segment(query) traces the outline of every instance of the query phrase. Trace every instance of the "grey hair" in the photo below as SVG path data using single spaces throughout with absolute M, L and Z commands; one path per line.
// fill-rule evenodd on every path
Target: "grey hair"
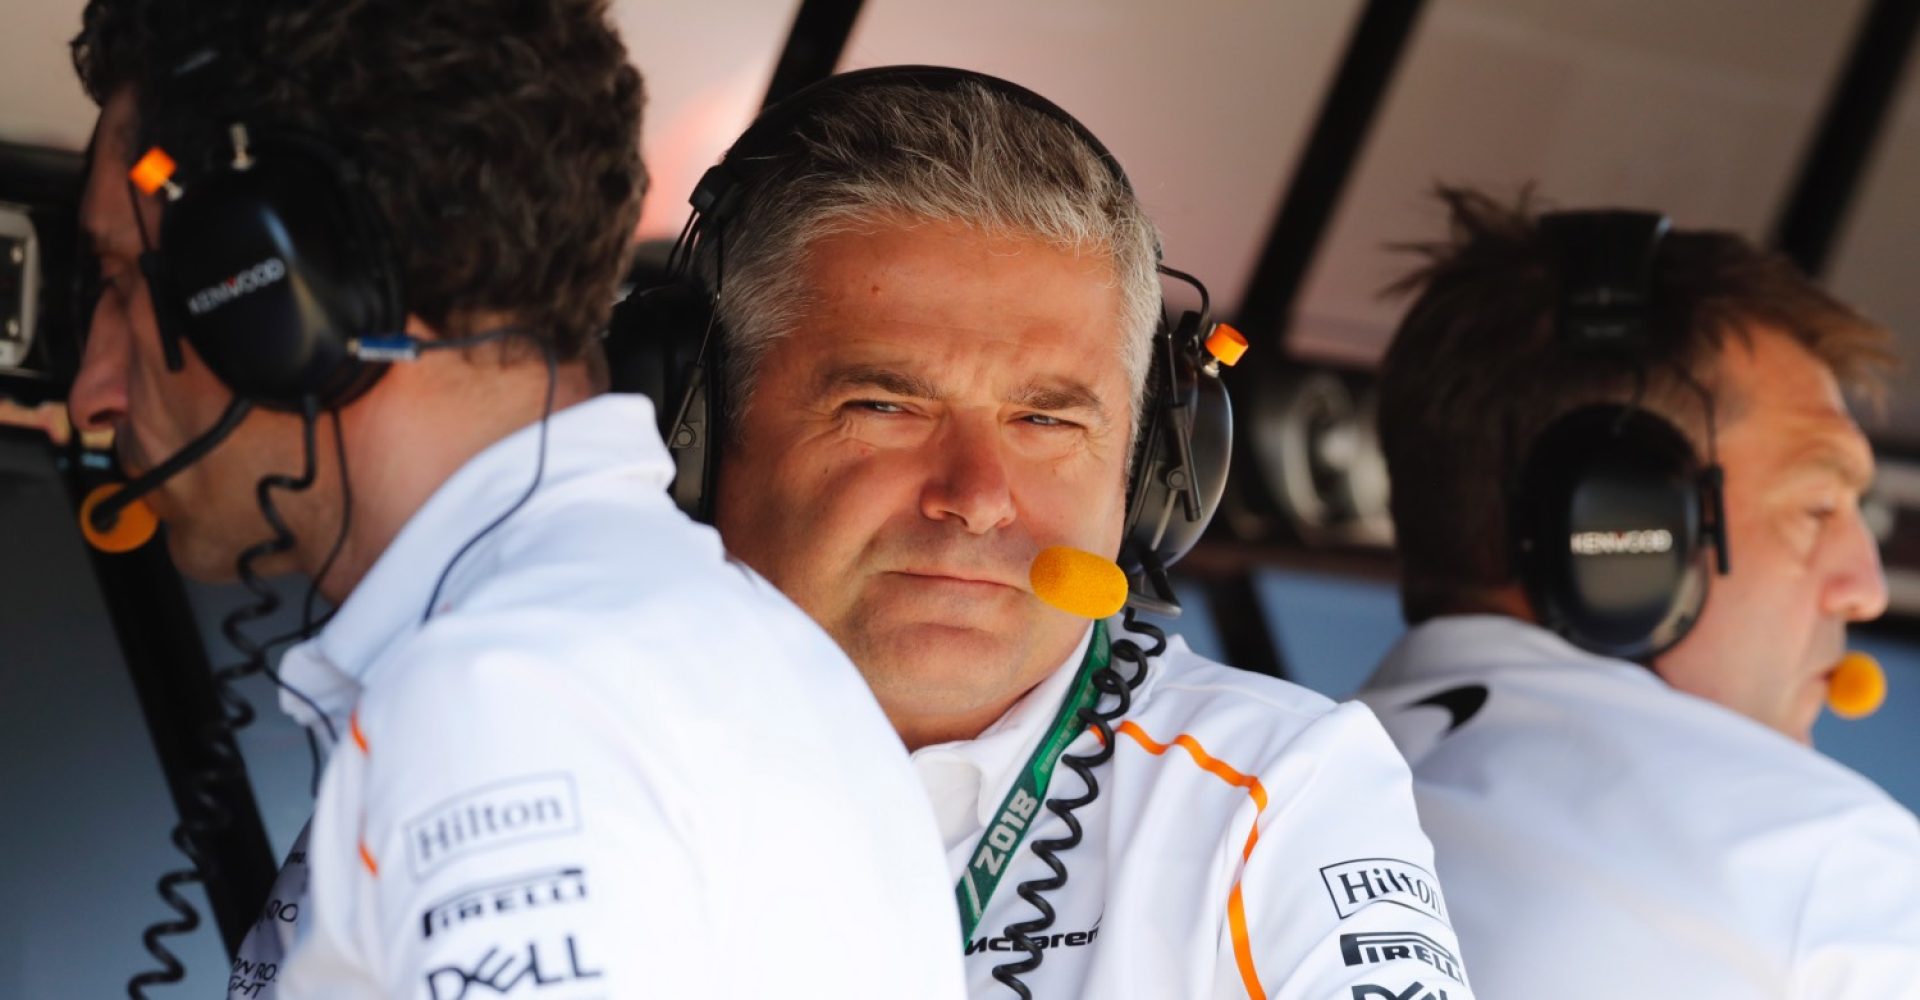
M 934 91 L 906 84 L 854 88 L 806 116 L 776 159 L 750 168 L 755 178 L 724 228 L 704 235 L 693 259 L 694 272 L 718 295 L 718 315 L 726 330 L 728 412 L 736 421 L 752 391 L 760 362 L 772 341 L 789 331 L 808 300 L 804 279 L 807 250 L 821 239 L 895 222 L 954 222 L 994 235 L 1036 240 L 1073 253 L 1105 257 L 1112 263 L 1112 281 L 1122 290 L 1121 356 L 1132 387 L 1132 425 L 1137 435 L 1154 334 L 1161 315 L 1157 234 L 1134 195 L 1102 157 L 1066 123 L 975 83 Z

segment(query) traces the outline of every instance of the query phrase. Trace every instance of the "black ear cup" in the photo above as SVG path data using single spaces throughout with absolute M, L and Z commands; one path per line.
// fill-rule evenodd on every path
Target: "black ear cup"
M 346 403 L 370 386 L 385 366 L 359 361 L 349 343 L 357 337 L 400 334 L 405 321 L 397 274 L 366 197 L 348 165 L 312 141 L 260 136 L 243 147 L 245 154 L 189 182 L 165 210 L 159 246 L 144 263 L 154 284 L 155 309 L 166 341 L 185 341 L 229 388 L 242 397 L 272 408 L 297 411 L 309 397 L 325 408 Z
M 1535 440 L 1522 470 L 1511 511 L 1516 553 L 1526 591 L 1541 622 L 1585 650 L 1622 659 L 1643 661 L 1678 643 L 1698 617 L 1706 599 L 1710 575 L 1707 558 L 1714 485 L 1680 430 L 1644 409 L 1608 405 L 1579 408 L 1556 421 Z
M 1193 548 L 1218 510 L 1231 462 L 1233 424 L 1231 403 L 1221 379 L 1205 370 L 1194 349 L 1194 334 L 1201 319 L 1190 312 L 1172 334 L 1156 336 L 1154 363 L 1131 470 L 1120 566 L 1131 577 L 1161 573 Z
M 722 407 L 724 339 L 713 314 L 710 297 L 689 283 L 674 283 L 631 294 L 615 308 L 605 343 L 611 387 L 616 391 L 642 394 L 654 403 L 657 428 L 676 464 L 676 477 L 669 491 L 683 511 L 702 521 L 710 521 Z

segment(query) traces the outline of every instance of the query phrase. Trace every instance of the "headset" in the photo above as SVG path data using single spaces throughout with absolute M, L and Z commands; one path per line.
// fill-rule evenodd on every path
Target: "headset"
M 630 296 L 617 308 L 608 332 L 607 351 L 614 389 L 642 393 L 656 401 L 659 429 L 677 465 L 671 495 L 688 515 L 710 522 L 726 415 L 725 336 L 716 315 L 718 288 L 708 288 L 692 270 L 693 247 L 714 240 L 717 282 L 725 280 L 722 234 L 757 183 L 793 162 L 798 133 L 815 117 L 851 92 L 862 88 L 903 86 L 944 93 L 973 85 L 1064 125 L 1101 159 L 1116 181 L 1131 195 L 1132 185 L 1115 157 L 1085 126 L 1054 103 L 1017 84 L 973 71 L 931 66 L 889 66 L 849 72 L 815 83 L 766 109 L 697 184 L 690 200 L 694 210 L 669 259 L 671 283 Z M 1161 274 L 1192 285 L 1200 294 L 1200 308 L 1160 327 L 1155 336 L 1142 423 L 1132 459 L 1120 564 L 1129 576 L 1136 607 L 1165 614 L 1179 613 L 1165 569 L 1194 547 L 1217 509 L 1225 486 L 1231 453 L 1232 410 L 1218 370 L 1237 361 L 1246 344 L 1238 332 L 1212 322 L 1206 289 L 1196 278 L 1160 264 Z
M 1634 402 L 1581 406 L 1552 421 L 1531 443 L 1517 477 L 1508 518 L 1520 579 L 1542 624 L 1589 652 L 1643 663 L 1679 642 L 1698 619 L 1710 588 L 1709 548 L 1720 576 L 1730 570 L 1723 497 L 1724 472 L 1718 462 L 1712 396 L 1686 370 L 1678 373 L 1704 404 L 1707 453 L 1702 460 L 1679 427 L 1639 405 L 1651 357 L 1657 356 L 1652 317 L 1654 273 L 1670 220 L 1658 214 L 1624 211 L 1548 213 L 1539 219 L 1540 233 L 1558 257 L 1561 285 L 1554 332 L 1556 349 L 1601 364 L 1621 364 L 1636 377 Z
M 360 339 L 397 335 L 405 326 L 401 282 L 393 251 L 356 165 L 317 137 L 287 130 L 253 130 L 238 122 L 227 129 L 231 156 L 180 186 L 164 154 L 149 153 L 135 169 L 140 187 L 167 191 L 159 245 L 148 244 L 140 263 L 150 285 L 166 361 L 172 371 L 182 367 L 180 343 L 188 343 L 221 381 L 239 396 L 276 410 L 299 412 L 311 399 L 321 410 L 341 407 L 364 393 L 385 372 L 386 364 L 364 360 Z

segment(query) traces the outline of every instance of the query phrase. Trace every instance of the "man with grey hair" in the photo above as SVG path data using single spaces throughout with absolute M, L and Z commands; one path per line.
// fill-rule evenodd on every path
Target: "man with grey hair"
M 848 650 L 906 745 L 936 809 L 956 883 L 970 993 L 977 996 L 1468 998 L 1469 993 L 1404 766 L 1371 714 L 1273 679 L 1212 664 L 1130 616 L 1090 622 L 1042 603 L 1028 573 L 1038 553 L 1061 545 L 1111 559 L 1120 550 L 1136 441 L 1161 317 L 1157 238 L 1119 167 L 1084 127 L 1033 93 L 977 74 L 920 67 L 866 71 L 827 82 L 764 114 L 702 186 L 690 270 L 717 308 L 724 421 L 712 513 L 730 549 L 794 599 Z

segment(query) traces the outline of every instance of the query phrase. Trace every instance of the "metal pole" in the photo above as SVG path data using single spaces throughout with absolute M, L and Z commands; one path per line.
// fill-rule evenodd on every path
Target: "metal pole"
M 1853 203 L 1861 177 L 1882 132 L 1920 28 L 1920 0 L 1875 0 L 1861 23 L 1852 48 L 1775 227 L 1773 243 L 1810 275 L 1819 276 L 1827 265 L 1834 240 Z
M 832 75 L 836 68 L 863 5 L 863 0 L 803 0 L 773 74 L 763 106 L 774 104 L 804 87 Z
M 1238 320 L 1252 336 L 1273 336 L 1283 333 L 1302 282 L 1370 130 L 1425 4 L 1424 0 L 1369 0 L 1359 19 L 1302 154 L 1239 309 Z

